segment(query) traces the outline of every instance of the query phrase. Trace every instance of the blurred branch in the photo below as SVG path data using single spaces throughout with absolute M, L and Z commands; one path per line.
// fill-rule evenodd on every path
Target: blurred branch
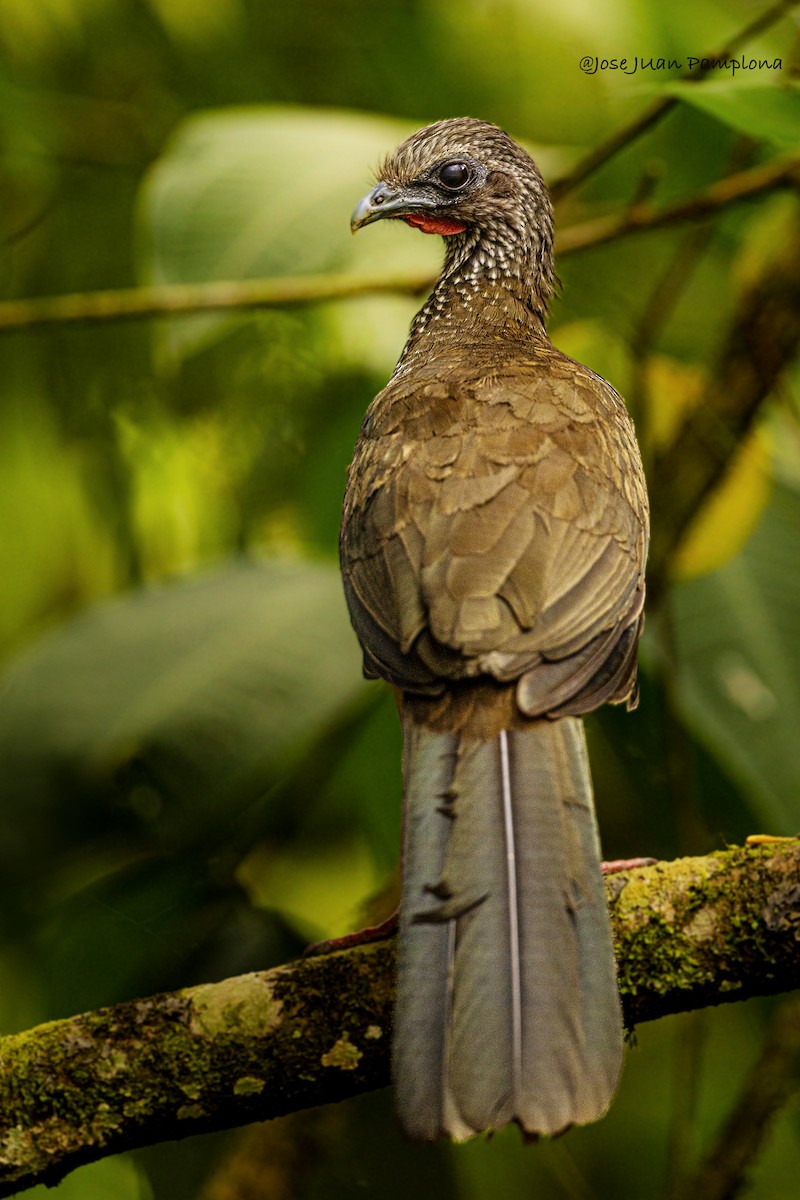
M 749 1073 L 716 1143 L 697 1172 L 688 1182 L 681 1194 L 692 1200 L 732 1200 L 747 1184 L 747 1173 L 762 1145 L 769 1121 L 800 1087 L 800 997 L 796 996 L 787 1000 L 779 1010 L 765 1041 L 761 1054 Z
M 434 281 L 429 274 L 375 278 L 330 274 L 269 279 L 165 285 L 24 299 L 0 302 L 0 333 L 72 323 L 93 323 L 258 308 L 280 307 L 344 299 L 372 292 L 386 291 L 415 294 L 424 292 Z
M 291 306 L 351 298 L 370 293 L 404 293 L 414 295 L 426 292 L 435 282 L 433 275 L 416 273 L 376 277 L 341 275 L 295 276 L 286 278 L 156 286 L 23 299 L 0 302 L 0 334 L 74 323 L 96 323 L 224 311 Z M 657 211 L 643 202 L 618 215 L 609 215 L 567 228 L 558 238 L 556 250 L 561 257 L 636 233 L 698 220 L 731 205 L 782 187 L 800 187 L 800 159 L 775 161 L 725 178 L 687 200 Z
M 0 1198 L 40 1183 L 54 1184 L 75 1167 L 130 1148 L 262 1120 L 318 1104 L 338 1101 L 388 1083 L 395 947 L 387 940 L 307 959 L 272 970 L 135 1001 L 47 1025 L 0 1040 Z M 607 884 L 617 942 L 620 984 L 629 1025 L 671 1013 L 800 987 L 800 839 L 637 868 L 610 876 Z
M 649 394 L 649 374 L 650 360 L 664 327 L 668 323 L 681 296 L 689 285 L 713 236 L 713 225 L 703 221 L 685 233 L 662 275 L 658 278 L 649 295 L 630 337 L 631 370 L 631 383 L 627 395 L 628 408 L 634 421 L 646 471 L 649 473 L 652 438 L 651 430 L 653 409 Z
M 550 185 L 551 194 L 554 200 L 558 200 L 581 184 L 620 151 L 632 143 L 661 120 L 679 101 L 676 96 L 664 96 L 656 101 L 630 122 L 593 149 L 565 175 Z M 677 78 L 695 82 L 705 78 L 712 68 L 701 66 L 704 60 L 727 59 L 786 15 L 797 5 L 797 0 L 780 0 L 729 39 L 724 46 L 701 57 L 701 65 Z
M 646 473 L 650 475 L 652 444 L 651 422 L 653 413 L 649 392 L 649 361 L 681 297 L 688 287 L 715 234 L 715 227 L 712 222 L 702 219 L 683 233 L 668 264 L 662 274 L 655 282 L 634 327 L 629 341 L 632 364 L 631 382 L 627 394 L 627 403 L 636 427 Z M 758 143 L 751 138 L 742 136 L 736 142 L 727 164 L 729 176 L 745 171 L 758 149 Z
M 778 258 L 765 261 L 759 274 L 741 294 L 699 404 L 687 416 L 671 444 L 654 458 L 649 488 L 659 520 L 653 531 L 648 570 L 648 591 L 657 598 L 665 582 L 671 556 L 702 504 L 723 478 L 745 436 L 785 369 L 791 364 L 800 345 L 800 211 L 796 212 Z
M 619 215 L 613 214 L 578 224 L 566 229 L 557 241 L 557 253 L 561 256 L 595 247 L 632 233 L 668 227 L 702 219 L 718 211 L 767 191 L 783 187 L 800 188 L 800 159 L 774 161 L 726 177 L 686 200 L 656 211 L 648 204 L 636 204 Z

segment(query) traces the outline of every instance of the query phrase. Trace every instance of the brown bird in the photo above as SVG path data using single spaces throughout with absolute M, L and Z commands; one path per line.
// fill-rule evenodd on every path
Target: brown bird
M 398 990 L 394 1025 L 393 1068 L 400 1119 L 412 1138 L 462 1138 L 515 1120 L 528 1135 L 553 1135 L 603 1115 L 616 1089 L 623 1056 L 622 1020 L 581 715 L 605 702 L 636 704 L 637 644 L 642 622 L 649 512 L 639 450 L 623 401 L 607 382 L 554 348 L 544 329 L 554 285 L 552 209 L 542 177 L 527 152 L 496 126 L 469 118 L 437 122 L 417 132 L 386 159 L 375 186 L 353 213 L 352 229 L 394 217 L 445 239 L 445 264 L 432 293 L 416 317 L 395 371 L 366 414 L 348 477 L 341 536 L 343 585 L 369 677 L 381 676 L 397 688 L 404 732 L 404 835 Z

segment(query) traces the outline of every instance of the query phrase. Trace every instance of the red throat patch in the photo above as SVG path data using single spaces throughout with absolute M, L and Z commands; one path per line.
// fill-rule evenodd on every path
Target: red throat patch
M 405 222 L 426 234 L 438 234 L 444 236 L 449 236 L 463 232 L 467 228 L 464 223 L 443 217 L 428 216 L 423 214 L 411 214 L 402 218 Z

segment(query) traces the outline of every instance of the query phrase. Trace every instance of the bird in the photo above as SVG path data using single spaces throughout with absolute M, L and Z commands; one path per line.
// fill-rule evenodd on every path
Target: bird
M 397 991 L 392 1033 L 392 1071 L 398 1119 L 410 1139 L 461 1141 L 514 1122 L 527 1140 L 556 1135 L 604 1116 L 617 1089 L 624 1053 L 624 1032 L 582 717 L 605 702 L 637 705 L 637 644 L 642 627 L 649 523 L 647 492 L 633 424 L 619 394 L 601 377 L 556 349 L 545 332 L 550 303 L 558 284 L 554 267 L 552 206 L 542 176 L 527 151 L 494 123 L 456 117 L 422 127 L 385 158 L 373 187 L 352 212 L 352 231 L 388 218 L 444 240 L 444 262 L 439 278 L 415 319 L 393 374 L 366 411 L 346 480 L 339 560 L 350 617 L 363 651 L 364 674 L 386 680 L 395 691 L 402 722 L 404 796 Z

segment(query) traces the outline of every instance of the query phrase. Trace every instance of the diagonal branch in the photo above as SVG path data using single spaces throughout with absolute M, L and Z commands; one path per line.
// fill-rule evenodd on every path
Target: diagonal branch
M 557 241 L 557 253 L 562 256 L 592 248 L 633 233 L 669 227 L 701 220 L 727 207 L 766 192 L 785 187 L 800 188 L 800 159 L 775 161 L 739 172 L 716 182 L 688 199 L 658 210 L 647 204 L 635 205 L 621 214 L 601 217 L 567 228 Z
M 272 970 L 135 1001 L 47 1025 L 0 1040 L 0 1198 L 42 1182 L 52 1184 L 79 1165 L 138 1146 L 266 1119 L 321 1103 L 338 1101 L 387 1084 L 394 972 L 394 944 L 387 940 L 301 961 Z M 671 1013 L 800 987 L 800 914 L 800 840 L 632 869 L 612 876 L 608 883 L 626 1018 L 630 1025 Z

